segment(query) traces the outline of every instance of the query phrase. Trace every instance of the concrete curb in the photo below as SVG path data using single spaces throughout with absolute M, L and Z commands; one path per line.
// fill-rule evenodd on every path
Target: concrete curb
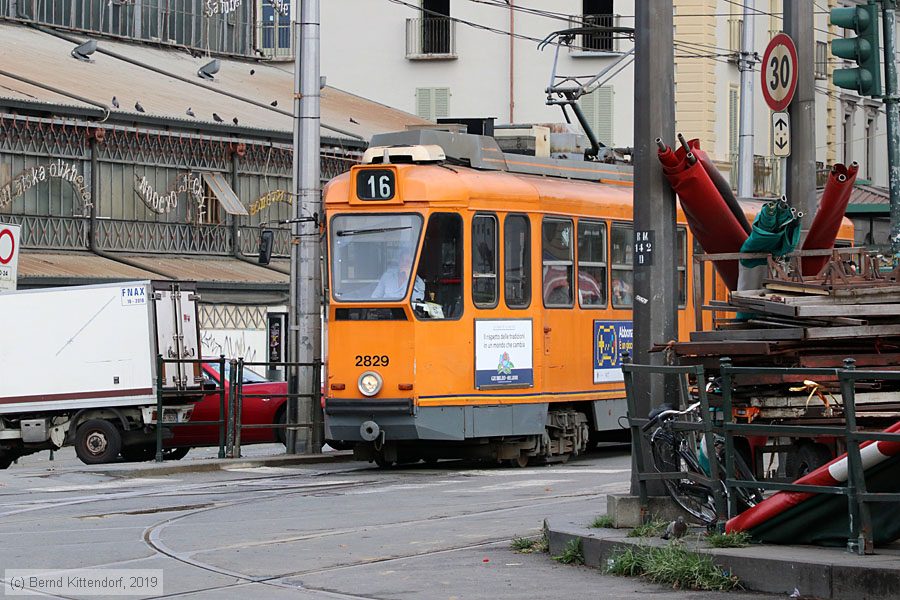
M 198 459 L 181 462 L 168 461 L 161 463 L 152 462 L 117 465 L 101 465 L 97 467 L 83 467 L 71 470 L 122 478 L 148 477 L 178 474 L 212 472 L 235 468 L 278 467 L 311 464 L 325 464 L 349 462 L 353 460 L 353 451 L 338 451 L 325 454 L 280 455 L 231 459 Z
M 842 549 L 796 546 L 753 545 L 745 548 L 729 549 L 710 548 L 690 532 L 684 542 L 687 548 L 711 556 L 716 564 L 739 578 L 743 587 L 747 590 L 785 595 L 791 594 L 796 587 L 803 596 L 824 599 L 881 600 L 896 599 L 900 585 L 900 552 L 894 547 L 883 550 L 884 554 L 862 557 L 848 553 Z M 645 545 L 666 545 L 665 540 L 649 538 L 627 538 L 627 530 L 591 528 L 559 518 L 552 518 L 545 521 L 551 555 L 559 555 L 570 540 L 580 538 L 586 565 L 605 570 L 613 553 L 625 547 Z

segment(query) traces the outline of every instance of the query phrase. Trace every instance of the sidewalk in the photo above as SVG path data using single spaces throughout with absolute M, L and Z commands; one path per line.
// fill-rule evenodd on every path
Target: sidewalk
M 739 578 L 742 586 L 747 590 L 779 594 L 789 596 L 796 588 L 803 597 L 850 600 L 894 600 L 900 596 L 900 544 L 877 549 L 878 555 L 858 556 L 839 548 L 826 548 L 803 546 L 752 545 L 745 548 L 712 549 L 702 540 L 703 534 L 691 531 L 683 540 L 687 548 L 711 556 L 716 564 Z M 560 516 L 545 520 L 545 527 L 548 531 L 551 555 L 559 555 L 571 538 L 581 539 L 585 565 L 605 569 L 609 558 L 616 549 L 640 545 L 664 545 L 669 542 L 656 538 L 626 538 L 629 529 L 600 529 L 588 528 L 586 523 L 577 523 Z

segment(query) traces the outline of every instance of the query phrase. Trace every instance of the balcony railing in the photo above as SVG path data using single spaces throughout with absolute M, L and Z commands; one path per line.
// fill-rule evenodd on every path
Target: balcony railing
M 782 196 L 784 176 L 783 169 L 784 162 L 781 158 L 775 157 L 755 155 L 753 169 L 753 192 L 755 197 L 770 198 Z M 738 173 L 738 155 L 733 153 L 730 157 L 730 168 L 729 179 L 732 189 L 737 189 Z M 828 170 L 823 163 L 816 161 L 816 187 L 823 187 L 827 180 Z
M 98 227 L 98 242 L 100 247 L 108 250 L 137 251 L 153 253 L 186 254 L 208 254 L 229 255 L 232 248 L 231 229 L 223 225 L 198 225 L 179 223 L 163 223 L 101 219 L 97 221 Z
M 581 27 L 595 27 L 600 28 L 595 32 L 580 34 L 574 44 L 570 46 L 570 51 L 578 53 L 621 53 L 620 41 L 621 34 L 601 29 L 620 26 L 621 15 L 615 14 L 586 14 L 584 15 L 570 15 L 570 27 L 574 28 Z
M 89 219 L 82 217 L 55 217 L 31 215 L 20 215 L 2 214 L 0 218 L 0 222 L 21 225 L 21 246 L 28 248 L 63 250 L 72 250 L 87 249 L 88 243 Z
M 406 58 L 412 60 L 457 59 L 455 22 L 451 18 L 439 17 L 428 17 L 415 19 L 406 19 Z

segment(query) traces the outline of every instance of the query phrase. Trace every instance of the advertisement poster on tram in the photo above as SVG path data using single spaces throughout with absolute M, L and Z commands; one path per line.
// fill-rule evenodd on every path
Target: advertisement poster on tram
M 593 326 L 593 383 L 619 382 L 624 380 L 621 368 L 622 353 L 627 352 L 633 352 L 633 321 L 605 321 L 595 320 Z
M 476 379 L 475 384 L 477 388 L 500 386 L 532 386 L 534 382 L 533 365 L 532 320 L 475 320 L 475 359 Z

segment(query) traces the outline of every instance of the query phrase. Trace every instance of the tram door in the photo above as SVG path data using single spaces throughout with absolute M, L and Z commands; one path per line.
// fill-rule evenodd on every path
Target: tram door
M 577 328 L 577 313 L 573 310 L 575 299 L 574 259 L 575 229 L 573 219 L 547 216 L 541 221 L 541 251 L 542 261 L 541 298 L 537 300 L 543 303 L 542 322 L 536 334 L 542 336 L 542 362 L 543 390 L 549 391 L 566 389 L 577 375 L 577 368 L 571 358 L 572 338 Z

